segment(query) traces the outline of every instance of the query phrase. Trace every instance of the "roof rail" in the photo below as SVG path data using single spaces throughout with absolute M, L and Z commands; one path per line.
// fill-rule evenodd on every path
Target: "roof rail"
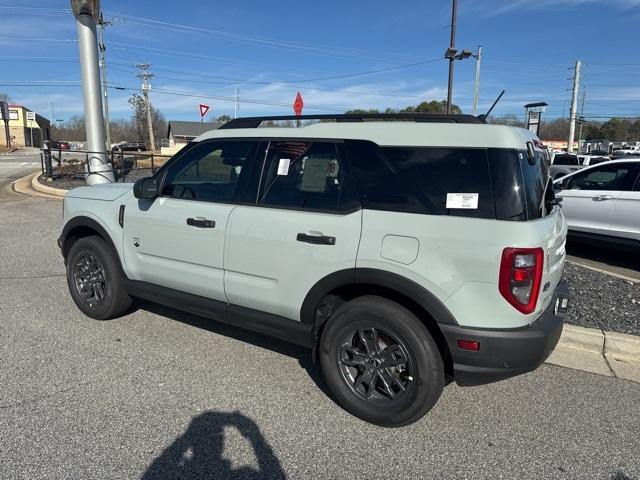
M 264 122 L 268 121 L 301 120 L 333 120 L 336 122 L 362 122 L 366 120 L 383 120 L 387 121 L 400 120 L 430 123 L 442 123 L 477 124 L 486 123 L 477 117 L 471 115 L 455 114 L 409 113 L 365 113 L 363 114 L 333 114 L 290 116 L 270 116 L 237 118 L 233 119 L 218 128 L 223 129 L 257 128 Z

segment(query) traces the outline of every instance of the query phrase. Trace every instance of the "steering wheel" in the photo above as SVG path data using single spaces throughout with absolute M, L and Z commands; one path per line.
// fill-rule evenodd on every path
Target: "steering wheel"
M 182 198 L 195 198 L 195 193 L 192 188 L 181 184 L 176 184 L 178 185 L 174 185 L 172 196 Z

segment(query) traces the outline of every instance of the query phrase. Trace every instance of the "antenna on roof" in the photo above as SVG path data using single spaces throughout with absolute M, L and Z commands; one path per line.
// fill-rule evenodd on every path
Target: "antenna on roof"
M 502 91 L 486 113 L 484 114 L 479 115 L 478 118 L 479 119 L 484 122 L 486 119 L 490 114 L 496 105 L 500 100 L 504 94 L 506 90 L 502 90 Z

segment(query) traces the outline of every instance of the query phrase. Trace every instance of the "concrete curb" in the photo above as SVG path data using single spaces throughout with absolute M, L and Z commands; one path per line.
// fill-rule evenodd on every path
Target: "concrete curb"
M 587 328 L 564 324 L 563 332 L 558 345 L 598 353 L 602 353 L 604 350 L 605 339 L 602 331 L 598 329 Z
M 631 335 L 605 331 L 598 329 L 588 328 L 565 324 L 563 330 L 558 346 L 561 346 L 598 353 L 615 355 L 629 360 L 640 361 L 640 336 Z
M 552 364 L 574 369 L 622 379 L 640 383 L 640 336 L 608 332 L 597 329 L 587 328 L 570 325 L 565 325 L 558 345 L 546 362 Z
M 38 180 L 40 175 L 37 171 L 36 174 L 32 174 L 31 184 L 33 189 L 39 192 L 54 196 L 60 197 L 64 197 L 68 190 L 51 187 L 41 184 Z
M 39 170 L 17 180 L 12 183 L 12 188 L 15 192 L 35 197 L 48 198 L 61 198 L 61 197 L 48 194 L 38 191 L 34 190 L 32 183 L 33 179 L 41 174 Z
M 612 332 L 604 332 L 604 353 L 609 354 L 622 359 L 640 362 L 640 337 Z

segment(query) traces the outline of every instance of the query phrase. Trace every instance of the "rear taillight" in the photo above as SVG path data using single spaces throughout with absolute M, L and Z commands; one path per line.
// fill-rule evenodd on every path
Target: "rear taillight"
M 499 278 L 499 291 L 506 300 L 519 311 L 525 314 L 532 313 L 535 309 L 538 298 L 542 277 L 544 256 L 542 248 L 505 248 L 502 255 Z

